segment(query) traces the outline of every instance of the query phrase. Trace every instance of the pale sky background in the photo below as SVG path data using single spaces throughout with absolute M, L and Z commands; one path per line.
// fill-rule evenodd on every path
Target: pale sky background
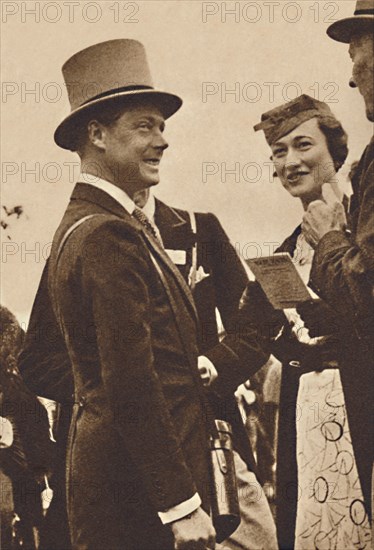
M 350 0 L 327 1 L 229 2 L 202 2 L 198 0 L 155 0 L 128 2 L 110 0 L 106 2 L 1 2 L 2 14 L 1 74 L 2 80 L 2 203 L 9 207 L 22 204 L 26 213 L 18 220 L 8 217 L 10 241 L 2 229 L 2 285 L 1 302 L 12 310 L 21 322 L 27 321 L 50 242 L 67 204 L 78 174 L 78 157 L 54 145 L 53 133 L 58 124 L 70 111 L 60 67 L 74 53 L 95 43 L 116 38 L 135 38 L 145 45 L 156 87 L 179 94 L 185 100 L 182 109 L 167 122 L 166 135 L 170 145 L 164 156 L 161 168 L 161 182 L 154 193 L 174 207 L 215 212 L 238 250 L 255 256 L 257 250 L 267 251 L 266 242 L 281 242 L 300 221 L 302 212 L 299 201 L 288 196 L 277 179 L 270 182 L 269 151 L 262 132 L 254 133 L 253 128 L 263 112 L 292 99 L 302 92 L 327 101 L 348 132 L 350 140 L 350 156 L 340 178 L 343 189 L 348 190 L 346 178 L 350 163 L 359 158 L 372 133 L 372 125 L 366 120 L 363 100 L 357 91 L 347 87 L 352 68 L 347 45 L 336 43 L 326 36 L 326 27 L 334 20 L 353 14 L 355 2 Z M 222 165 L 232 170 L 237 162 L 241 173 L 238 182 L 233 174 L 223 177 Z M 203 178 L 207 163 L 219 173 Z M 204 82 L 216 93 L 203 99 Z M 228 91 L 236 87 L 240 95 L 224 94 L 225 85 Z M 236 6 L 236 16 L 224 12 Z M 274 83 L 274 98 L 270 93 L 270 83 Z

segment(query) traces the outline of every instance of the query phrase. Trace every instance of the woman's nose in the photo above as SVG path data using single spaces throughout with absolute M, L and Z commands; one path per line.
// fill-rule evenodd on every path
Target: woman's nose
M 296 149 L 290 148 L 287 154 L 285 161 L 286 166 L 288 167 L 297 166 L 301 164 L 300 154 Z

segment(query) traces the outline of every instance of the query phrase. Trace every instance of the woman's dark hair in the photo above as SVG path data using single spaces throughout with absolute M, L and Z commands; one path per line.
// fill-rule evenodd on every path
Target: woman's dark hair
M 336 172 L 342 167 L 348 155 L 348 137 L 340 122 L 334 116 L 317 116 L 318 124 L 320 130 L 325 135 L 329 152 L 333 160 Z

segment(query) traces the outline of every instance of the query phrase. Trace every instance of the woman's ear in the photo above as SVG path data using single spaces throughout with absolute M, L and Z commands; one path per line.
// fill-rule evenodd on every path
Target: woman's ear
M 276 171 L 274 170 L 273 174 L 273 178 L 278 177 L 278 175 Z M 270 159 L 273 163 L 273 157 L 271 154 Z

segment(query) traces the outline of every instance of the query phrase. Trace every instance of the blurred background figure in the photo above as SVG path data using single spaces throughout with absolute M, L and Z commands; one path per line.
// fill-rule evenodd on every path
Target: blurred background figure
M 6 421 L 2 425 L 2 444 L 0 450 L 1 488 L 1 550 L 15 550 L 19 548 L 30 550 L 37 548 L 40 530 L 43 522 L 43 511 L 41 494 L 45 487 L 45 480 L 50 470 L 53 452 L 53 444 L 49 438 L 49 429 L 46 411 L 35 396 L 26 388 L 18 371 L 17 360 L 23 337 L 23 332 L 13 314 L 4 307 L 0 305 L 0 415 Z

